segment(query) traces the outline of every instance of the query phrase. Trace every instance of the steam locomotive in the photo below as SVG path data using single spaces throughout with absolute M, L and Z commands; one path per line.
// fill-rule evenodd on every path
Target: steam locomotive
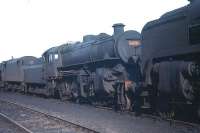
M 175 114 L 179 114 L 180 111 L 186 114 L 190 113 L 200 117 L 200 46 L 200 1 L 194 0 L 189 0 L 192 2 L 186 6 L 167 13 L 163 15 L 158 19 L 147 23 L 143 28 L 142 32 L 142 36 L 136 31 L 128 31 L 124 32 L 124 24 L 113 24 L 114 32 L 112 36 L 104 33 L 97 35 L 87 35 L 83 37 L 83 42 L 68 43 L 60 46 L 51 48 L 44 52 L 41 58 L 29 57 L 24 57 L 3 62 L 0 65 L 0 71 L 1 75 L 0 79 L 3 84 L 4 88 L 11 90 L 18 90 L 29 93 L 45 94 L 43 95 L 58 97 L 64 100 L 66 99 L 78 102 L 88 102 L 92 104 L 99 104 L 109 106 L 114 106 L 117 108 L 131 110 L 137 106 L 135 105 L 142 104 L 141 108 L 148 108 L 153 112 Z
M 120 23 L 113 25 L 114 30 L 114 34 L 111 36 L 105 33 L 102 33 L 98 35 L 87 35 L 83 37 L 83 42 L 69 43 L 55 47 L 49 49 L 43 53 L 42 57 L 38 59 L 34 57 L 24 57 L 3 62 L 1 72 L 2 80 L 4 84 L 4 88 L 11 90 L 19 90 L 26 93 L 42 94 L 48 96 L 52 96 L 60 98 L 63 100 L 72 100 L 78 102 L 86 102 L 94 104 L 99 104 L 107 106 L 111 106 L 115 105 L 116 108 L 125 109 L 131 109 L 131 98 L 133 91 L 133 87 L 138 78 L 138 71 L 139 67 L 138 64 L 141 53 L 141 35 L 136 31 L 124 31 L 124 25 Z M 132 67 L 135 67 L 135 74 L 132 70 Z
M 162 16 L 158 19 L 150 22 L 145 25 L 142 31 L 142 45 L 143 43 L 142 52 L 142 70 L 144 79 L 143 84 L 145 86 L 145 90 L 149 93 L 148 97 L 152 108 L 157 111 L 167 113 L 172 112 L 177 114 L 181 112 L 194 111 L 193 114 L 198 114 L 200 117 L 200 44 L 200 1 L 196 0 L 191 0 L 190 4 L 186 6 L 167 13 Z

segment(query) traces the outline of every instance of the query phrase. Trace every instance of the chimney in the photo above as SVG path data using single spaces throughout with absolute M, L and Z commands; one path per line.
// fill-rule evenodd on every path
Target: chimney
M 114 35 L 118 35 L 124 32 L 124 26 L 126 26 L 122 23 L 118 23 L 116 24 L 115 24 L 112 26 L 114 30 L 113 36 Z

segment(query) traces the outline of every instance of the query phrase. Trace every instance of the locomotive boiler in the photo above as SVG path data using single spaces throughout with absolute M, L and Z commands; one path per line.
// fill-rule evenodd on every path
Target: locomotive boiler
M 152 97 L 151 102 L 152 107 L 158 111 L 167 113 L 171 112 L 179 114 L 175 110 L 180 109 L 184 112 L 194 110 L 193 114 L 197 114 L 198 112 L 200 117 L 200 50 L 200 7 L 200 1 L 192 0 L 190 4 L 186 6 L 167 13 L 162 16 L 157 20 L 147 23 L 144 27 L 142 33 L 142 42 L 143 46 L 142 53 L 142 64 L 143 74 L 145 78 L 145 85 Z
M 129 71 L 135 71 L 130 69 L 139 62 L 139 58 L 141 53 L 140 39 L 140 34 L 136 31 L 124 31 L 124 24 L 113 24 L 114 32 L 112 36 L 105 33 L 102 33 L 98 35 L 87 35 L 83 37 L 83 42 L 78 42 L 71 44 L 66 44 L 56 47 L 50 49 L 46 51 L 43 55 L 46 65 L 47 78 L 51 87 L 55 88 L 55 92 L 57 92 L 58 96 L 64 99 L 73 99 L 77 101 L 85 101 L 93 103 L 98 103 L 110 105 L 116 104 L 124 108 L 130 108 L 131 102 L 129 95 L 127 93 L 134 87 L 130 87 L 137 83 L 137 76 L 130 75 Z

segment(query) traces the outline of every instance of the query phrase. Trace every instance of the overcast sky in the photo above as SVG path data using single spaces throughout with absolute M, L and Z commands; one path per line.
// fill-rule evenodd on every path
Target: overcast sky
M 142 28 L 146 22 L 155 19 L 159 17 L 166 12 L 188 4 L 188 0 L 0 0 L 0 61 L 6 60 L 11 58 L 11 56 L 15 57 L 20 57 L 26 55 L 32 55 L 38 57 L 47 49 L 51 47 L 59 45 L 69 41 L 78 41 L 82 40 L 82 36 L 88 34 L 97 34 L 101 32 L 105 32 L 109 34 L 113 33 L 112 24 L 120 22 L 126 25 L 125 29 L 128 30 L 133 29 L 141 32 Z

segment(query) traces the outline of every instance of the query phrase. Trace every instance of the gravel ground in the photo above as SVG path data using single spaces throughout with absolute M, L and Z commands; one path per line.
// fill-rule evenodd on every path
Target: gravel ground
M 18 127 L 12 123 L 11 123 L 7 120 L 1 116 L 0 117 L 0 133 L 26 133 Z
M 172 124 L 168 122 L 160 120 L 154 120 L 149 118 L 143 117 L 138 117 L 130 116 L 129 114 L 119 113 L 114 112 L 100 109 L 88 106 L 75 104 L 67 102 L 65 102 L 65 103 L 55 99 L 47 99 L 31 96 L 27 96 L 19 94 L 14 93 L 10 93 L 0 92 L 0 99 L 8 100 L 11 101 L 19 103 L 42 111 L 47 112 L 56 116 L 62 117 L 68 121 L 81 125 L 100 132 L 103 133 L 200 133 L 200 130 L 189 126 L 186 127 L 182 125 Z
M 6 102 L 2 102 L 0 99 L 0 112 L 2 113 L 16 122 L 26 128 L 30 131 L 34 133 L 94 133 L 94 131 L 91 131 L 84 128 L 80 127 L 77 126 L 62 120 L 47 116 L 39 112 L 34 111 L 29 109 L 23 108 L 20 106 L 13 104 L 8 103 Z

